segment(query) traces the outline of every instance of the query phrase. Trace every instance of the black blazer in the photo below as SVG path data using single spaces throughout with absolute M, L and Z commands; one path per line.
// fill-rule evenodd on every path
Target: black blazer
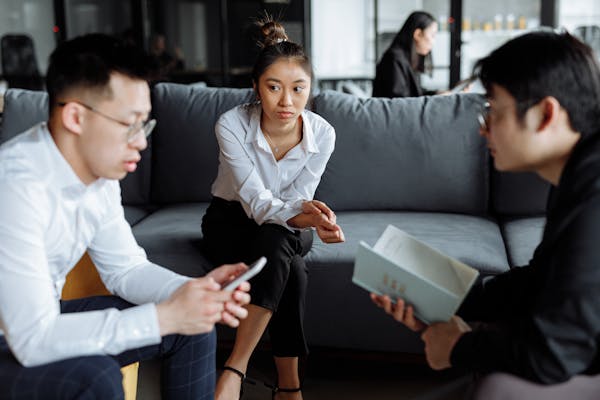
M 420 80 L 419 73 L 412 68 L 409 56 L 405 51 L 399 48 L 389 48 L 384 54 L 376 68 L 376 73 L 373 84 L 373 97 L 386 97 L 390 98 L 397 97 L 417 97 L 423 95 L 423 91 L 420 85 Z
M 528 266 L 515 268 L 473 288 L 458 314 L 466 318 L 487 322 L 460 338 L 451 355 L 451 365 L 484 372 L 503 371 L 531 380 L 548 384 L 562 382 L 577 374 L 597 374 L 600 370 L 600 155 L 600 133 L 577 143 L 564 169 L 559 184 L 552 193 L 547 210 L 547 221 L 542 240 Z

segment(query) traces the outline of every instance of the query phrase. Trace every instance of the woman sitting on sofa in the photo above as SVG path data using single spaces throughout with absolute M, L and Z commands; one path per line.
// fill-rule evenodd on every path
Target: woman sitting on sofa
M 223 260 L 244 260 L 250 263 L 264 255 L 268 261 L 263 271 L 251 280 L 252 304 L 248 305 L 248 317 L 238 327 L 234 346 L 217 384 L 216 399 L 234 400 L 240 398 L 249 358 L 268 325 L 279 380 L 273 391 L 273 397 L 280 399 L 301 399 L 298 359 L 308 353 L 303 328 L 303 319 L 308 270 L 302 257 L 311 249 L 313 228 L 324 243 L 344 242 L 344 236 L 331 209 L 324 203 L 312 198 L 334 148 L 335 132 L 332 126 L 319 116 L 305 109 L 311 92 L 312 68 L 301 46 L 288 40 L 284 28 L 267 16 L 259 25 L 262 36 L 261 50 L 252 73 L 253 85 L 257 99 L 255 103 L 240 105 L 222 115 L 216 125 L 216 134 L 220 149 L 218 175 L 212 187 L 213 199 L 203 219 L 202 227 L 207 254 L 216 265 Z

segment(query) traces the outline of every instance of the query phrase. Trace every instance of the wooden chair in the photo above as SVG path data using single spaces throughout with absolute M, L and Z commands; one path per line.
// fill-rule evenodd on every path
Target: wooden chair
M 62 293 L 62 299 L 66 300 L 79 298 L 98 295 L 106 295 L 110 294 L 102 282 L 94 265 L 87 253 L 86 253 L 71 272 L 67 275 L 65 284 Z M 139 363 L 133 363 L 122 368 L 121 371 L 123 375 L 123 384 L 125 395 L 125 400 L 135 400 L 137 395 L 137 384 Z

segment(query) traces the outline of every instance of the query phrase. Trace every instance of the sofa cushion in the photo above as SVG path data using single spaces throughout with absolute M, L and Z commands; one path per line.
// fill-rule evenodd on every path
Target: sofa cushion
M 472 94 L 391 99 L 379 98 L 362 99 L 337 92 L 327 91 L 314 98 L 314 110 L 332 124 L 336 130 L 336 147 L 318 188 L 316 197 L 328 203 L 335 210 L 416 210 L 480 214 L 486 212 L 488 187 L 488 171 L 487 154 L 484 141 L 478 133 L 477 113 L 483 100 L 480 95 Z
M 142 220 L 132 228 L 139 245 L 146 250 L 148 258 L 152 261 L 169 269 L 181 274 L 194 277 L 204 275 L 212 266 L 202 254 L 201 243 L 202 234 L 201 229 L 201 221 L 209 203 L 195 203 L 193 204 L 181 204 L 164 206 Z
M 2 121 L 2 129 L 0 132 L 0 144 L 14 136 L 28 129 L 37 123 L 48 120 L 48 96 L 46 92 L 17 89 L 8 89 L 4 96 L 4 105 Z M 123 204 L 142 205 L 149 203 L 150 180 L 150 149 L 147 149 L 140 154 L 142 158 L 135 173 L 129 174 L 120 182 L 122 194 Z M 151 141 L 149 140 L 149 148 Z
M 40 122 L 48 121 L 48 97 L 46 92 L 38 91 L 32 91 L 20 89 L 8 89 L 4 95 L 4 105 L 2 119 L 2 129 L 0 133 L 0 144 Z
M 128 205 L 124 205 L 124 214 L 127 221 L 132 227 L 152 213 L 155 210 L 151 207 L 134 206 Z
M 528 218 L 520 218 L 507 220 L 501 223 L 502 234 L 505 242 L 509 260 L 511 267 L 522 266 L 527 265 L 532 257 L 535 250 L 541 241 L 546 221 L 545 217 L 530 217 Z
M 163 83 L 156 85 L 152 92 L 153 97 L 154 115 L 157 120 L 157 125 L 153 134 L 152 197 L 153 202 L 164 204 L 180 202 L 206 202 L 211 200 L 210 189 L 217 172 L 219 151 L 214 129 L 215 124 L 220 115 L 237 105 L 252 101 L 254 95 L 251 89 L 206 88 L 193 86 Z
M 388 224 L 394 225 L 439 251 L 455 258 L 479 270 L 484 274 L 497 274 L 508 270 L 509 266 L 500 229 L 495 222 L 485 218 L 458 214 L 384 211 L 354 212 L 345 211 L 336 213 L 338 222 L 344 231 L 346 238 L 345 243 L 335 244 L 324 244 L 316 237 L 307 258 L 311 265 L 320 265 L 324 267 L 338 268 L 353 265 L 356 249 L 361 240 L 373 246 Z
M 543 180 L 537 175 L 533 173 L 523 173 L 501 172 L 494 169 L 491 174 L 491 187 L 490 202 L 491 212 L 497 215 L 504 216 L 530 216 L 535 215 L 540 216 L 545 214 L 549 192 L 551 187 L 549 183 Z

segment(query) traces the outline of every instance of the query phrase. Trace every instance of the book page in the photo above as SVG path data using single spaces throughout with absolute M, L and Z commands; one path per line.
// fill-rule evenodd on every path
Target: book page
M 391 260 L 404 269 L 458 295 L 464 295 L 470 286 L 474 277 L 478 274 L 475 270 L 456 260 L 444 255 L 407 234 L 394 226 L 389 225 L 375 245 L 373 249 Z

